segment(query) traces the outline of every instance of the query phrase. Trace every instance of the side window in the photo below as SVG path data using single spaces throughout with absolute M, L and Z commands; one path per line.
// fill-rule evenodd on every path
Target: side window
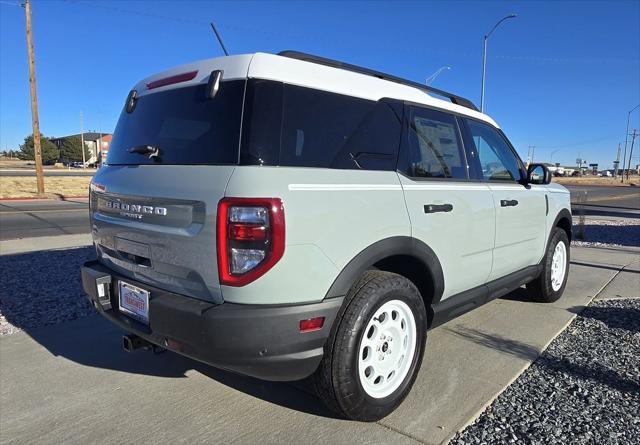
M 454 116 L 443 112 L 419 107 L 408 106 L 407 158 L 407 174 L 412 177 L 423 178 L 442 178 L 467 179 L 467 172 L 466 161 L 459 135 L 457 124 Z
M 473 120 L 465 119 L 469 132 L 474 144 L 476 157 L 482 177 L 486 180 L 507 181 L 518 181 L 520 178 L 520 172 L 517 160 L 513 152 L 504 139 L 494 128 L 487 124 L 479 122 Z

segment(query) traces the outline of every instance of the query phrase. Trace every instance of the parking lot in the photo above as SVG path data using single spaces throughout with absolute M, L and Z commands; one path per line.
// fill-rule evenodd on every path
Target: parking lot
M 444 443 L 471 422 L 538 357 L 540 353 L 594 297 L 638 297 L 638 275 L 640 271 L 637 248 L 574 248 L 568 287 L 562 300 L 550 305 L 528 303 L 519 291 L 484 306 L 430 332 L 423 367 L 412 392 L 396 412 L 378 423 L 368 424 L 337 419 L 319 403 L 306 381 L 290 384 L 265 382 L 232 374 L 167 352 L 157 355 L 146 352 L 128 354 L 121 350 L 121 333 L 98 315 L 85 303 L 78 278 L 78 266 L 93 255 L 92 247 L 37 251 L 0 256 L 2 275 L 3 333 L 14 332 L 0 337 L 0 430 L 2 443 L 86 443 L 90 442 L 209 443 Z M 39 249 L 44 248 L 57 237 L 41 237 Z

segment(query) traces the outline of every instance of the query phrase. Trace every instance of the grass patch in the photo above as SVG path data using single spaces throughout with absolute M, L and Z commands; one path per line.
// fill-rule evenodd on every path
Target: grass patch
M 64 196 L 87 196 L 88 192 L 89 184 L 92 178 L 88 176 L 60 177 L 56 177 L 46 176 L 44 180 L 45 186 L 45 197 L 54 198 L 58 198 Z M 38 197 L 36 189 L 36 177 L 18 177 L 0 176 L 0 198 L 29 198 Z

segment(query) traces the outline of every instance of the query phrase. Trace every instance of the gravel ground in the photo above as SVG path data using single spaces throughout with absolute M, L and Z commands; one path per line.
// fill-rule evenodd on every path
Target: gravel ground
M 572 245 L 589 247 L 590 246 L 627 246 L 640 247 L 640 220 L 633 219 L 600 220 L 596 219 L 586 219 L 584 229 L 584 239 L 579 240 L 577 235 L 581 232 L 578 224 L 574 224 L 573 229 L 574 238 Z M 577 222 L 580 219 L 576 217 L 573 222 Z
M 91 247 L 45 251 L 21 254 L 0 256 L 0 329 L 0 335 L 9 335 L 19 331 L 76 319 L 97 313 L 85 298 L 80 279 L 80 266 L 86 261 L 95 258 L 95 250 Z
M 637 444 L 640 437 L 640 299 L 597 301 L 580 313 L 565 331 L 555 339 L 540 357 L 484 411 L 476 421 L 452 439 L 451 444 L 494 444 L 517 443 L 546 444 Z

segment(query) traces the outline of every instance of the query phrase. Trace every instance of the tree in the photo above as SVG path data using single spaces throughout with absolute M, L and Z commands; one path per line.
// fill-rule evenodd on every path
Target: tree
M 71 136 L 63 139 L 62 141 L 60 155 L 63 160 L 68 161 L 83 161 L 82 150 L 82 141 L 80 136 Z M 88 161 L 91 157 L 90 150 L 86 146 L 84 147 L 85 153 L 85 160 Z
M 57 161 L 59 158 L 59 151 L 56 145 L 47 138 L 41 135 L 41 148 L 42 162 L 47 163 L 53 161 Z M 34 149 L 33 135 L 29 135 L 24 139 L 24 143 L 20 146 L 20 150 L 17 154 L 18 158 L 22 160 L 35 160 Z

